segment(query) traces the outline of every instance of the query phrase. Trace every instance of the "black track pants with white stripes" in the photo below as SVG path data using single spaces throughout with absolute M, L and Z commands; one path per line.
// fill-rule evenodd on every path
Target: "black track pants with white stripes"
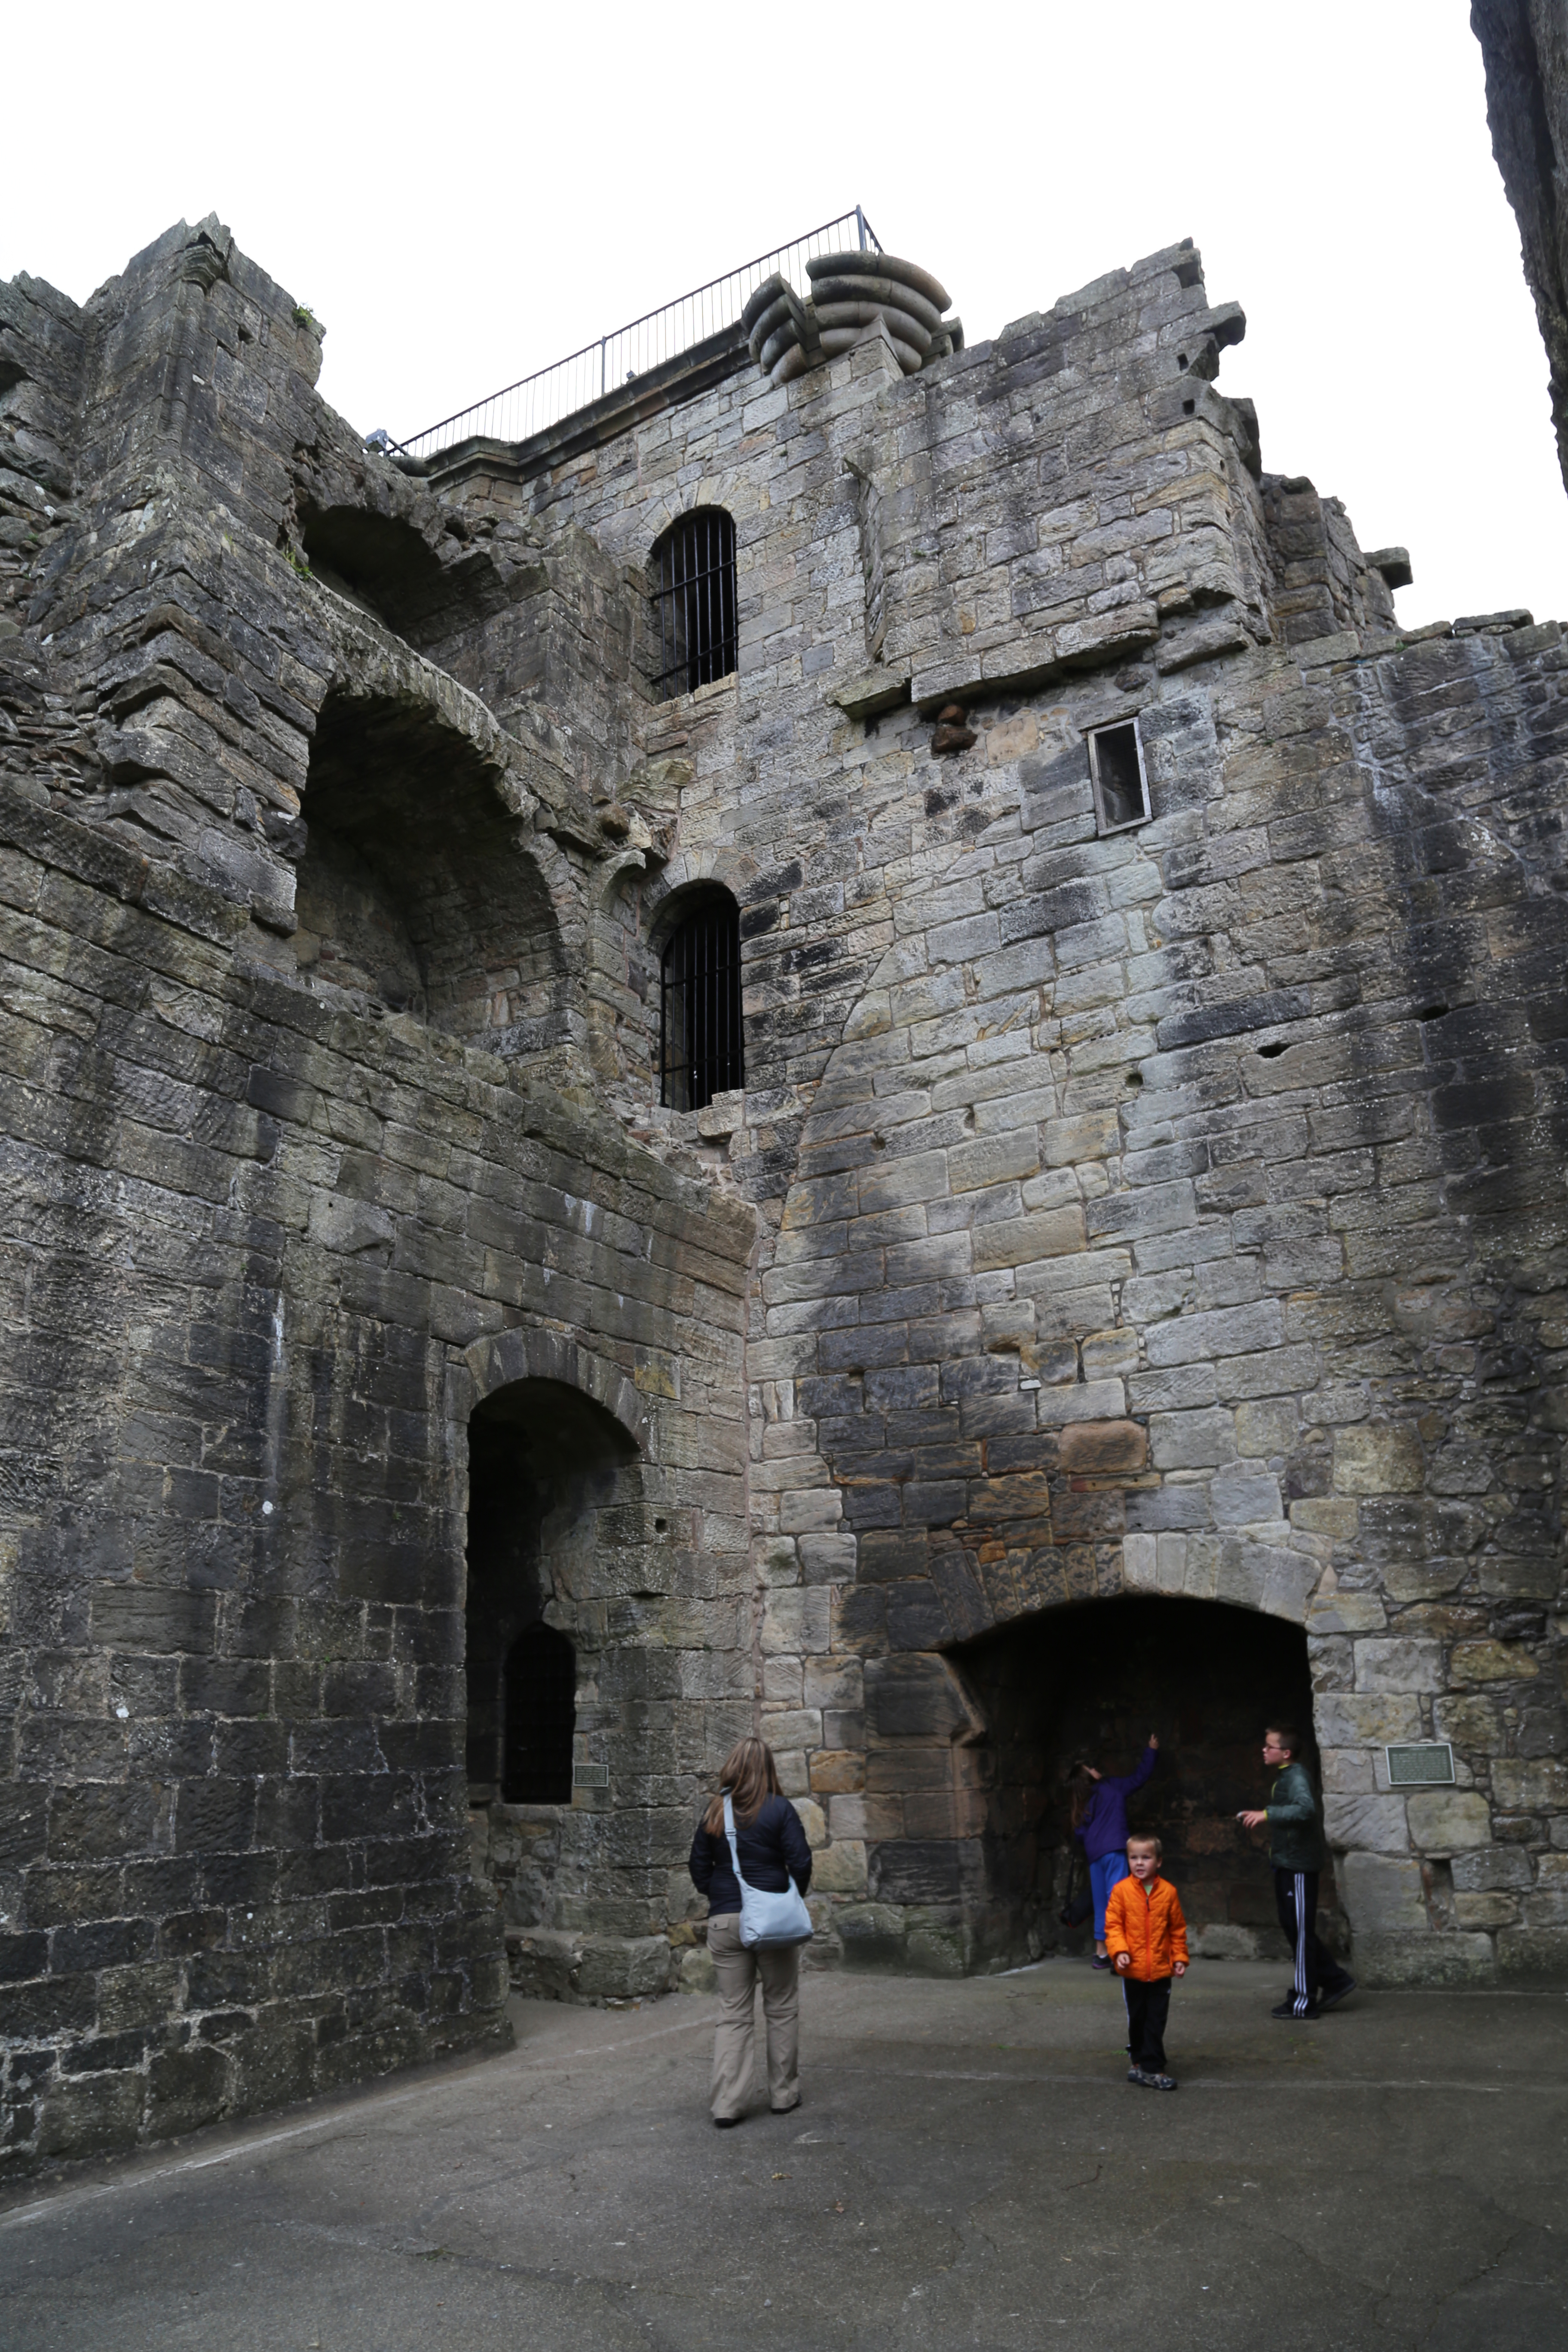
M 1320 1874 L 1293 1872 L 1276 1867 L 1273 1872 L 1279 1919 L 1292 1951 L 1291 2003 L 1298 2015 L 1314 2014 L 1323 1993 L 1332 1991 L 1348 1981 L 1347 1973 L 1329 1954 L 1315 1932 Z

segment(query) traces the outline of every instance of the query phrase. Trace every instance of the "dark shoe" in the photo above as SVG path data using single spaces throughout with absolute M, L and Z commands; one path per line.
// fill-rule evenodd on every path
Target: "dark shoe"
M 1163 2092 L 1174 2092 L 1178 2087 L 1177 2082 L 1168 2074 L 1163 2073 L 1146 2075 L 1145 2079 L 1152 2087 Z
M 1272 2018 L 1295 2021 L 1314 2021 L 1320 2014 L 1319 2007 L 1313 2006 L 1301 2010 L 1298 2010 L 1292 1998 L 1289 1998 L 1270 2010 Z
M 1096 1955 L 1091 1962 L 1091 1966 L 1094 1970 L 1102 1972 L 1112 1971 L 1113 1964 L 1107 1957 Z
M 795 2100 L 783 2106 L 773 2106 L 770 2111 L 777 2115 L 790 2114 L 797 2111 L 802 2104 L 798 2095 Z
M 1348 1977 L 1343 1983 L 1329 1992 L 1320 1997 L 1319 2007 L 1320 2013 L 1332 2010 L 1357 1990 L 1357 1980 L 1352 1977 Z
M 737 2126 L 745 2119 L 742 2116 L 726 2117 L 715 2116 L 712 2119 L 716 2128 L 729 2128 Z
M 1129 2084 L 1138 2085 L 1145 2084 L 1149 2079 L 1145 2072 L 1134 2064 L 1130 2067 L 1127 2077 Z

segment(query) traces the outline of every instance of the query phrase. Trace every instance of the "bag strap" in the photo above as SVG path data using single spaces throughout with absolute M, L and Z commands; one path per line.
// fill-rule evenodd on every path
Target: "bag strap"
M 723 1811 L 726 1835 L 730 1849 L 734 1874 L 739 1886 L 744 1887 L 746 1884 L 742 1874 L 731 1798 L 727 1790 L 723 1794 Z

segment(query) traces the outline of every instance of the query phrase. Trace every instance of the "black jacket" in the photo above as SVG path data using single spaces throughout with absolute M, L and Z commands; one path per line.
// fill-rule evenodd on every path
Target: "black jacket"
M 786 1798 L 777 1795 L 767 1798 L 750 1824 L 735 1826 L 742 1872 L 748 1884 L 764 1891 L 783 1893 L 791 1878 L 803 1896 L 808 1889 L 812 1870 L 812 1853 L 795 1808 Z M 710 1916 L 740 1911 L 741 1898 L 724 1831 L 711 1836 L 700 1822 L 690 1849 L 689 1874 L 698 1890 L 708 1897 Z

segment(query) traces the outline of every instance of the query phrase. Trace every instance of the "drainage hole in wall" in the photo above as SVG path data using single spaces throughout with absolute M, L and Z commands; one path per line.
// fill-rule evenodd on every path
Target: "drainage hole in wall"
M 1188 355 L 1184 353 L 1178 353 L 1178 368 L 1182 371 L 1185 371 L 1188 366 Z
M 1125 1082 L 1128 1086 L 1140 1087 L 1143 1084 L 1143 1078 L 1141 1071 L 1135 1070 L 1127 1073 Z
M 1183 401 L 1183 414 L 1189 415 L 1195 413 L 1195 400 L 1189 398 Z
M 1288 1041 L 1276 1041 L 1257 1049 L 1259 1058 L 1276 1058 L 1283 1055 L 1288 1049 Z
M 1415 1017 L 1420 1023 L 1426 1023 L 1446 1017 L 1451 1009 L 1444 1003 L 1435 1003 L 1419 1010 Z
M 655 1531 L 662 1533 L 668 1530 L 668 1521 L 662 1517 L 655 1517 Z

